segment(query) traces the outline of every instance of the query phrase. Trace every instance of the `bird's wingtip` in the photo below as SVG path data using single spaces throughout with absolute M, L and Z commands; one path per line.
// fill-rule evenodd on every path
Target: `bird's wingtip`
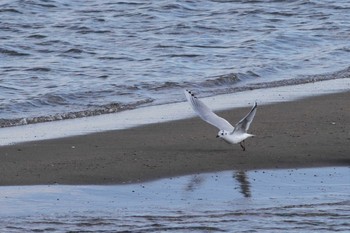
M 194 98 L 197 98 L 195 94 L 194 94 L 192 90 L 188 89 L 183 90 L 185 91 L 185 94 L 188 94 Z

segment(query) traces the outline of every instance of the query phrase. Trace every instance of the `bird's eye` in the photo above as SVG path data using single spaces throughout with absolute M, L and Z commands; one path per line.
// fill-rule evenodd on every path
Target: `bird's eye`
M 221 133 L 221 135 L 224 135 L 224 133 Z

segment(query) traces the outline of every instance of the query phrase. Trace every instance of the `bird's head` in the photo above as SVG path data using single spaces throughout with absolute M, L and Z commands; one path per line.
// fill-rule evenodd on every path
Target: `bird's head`
M 217 135 L 216 137 L 218 138 L 222 138 L 226 136 L 227 134 L 228 136 L 228 131 L 222 130 L 220 130 Z

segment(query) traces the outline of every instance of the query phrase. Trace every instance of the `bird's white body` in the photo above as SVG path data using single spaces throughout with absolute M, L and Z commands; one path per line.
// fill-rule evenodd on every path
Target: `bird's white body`
M 246 132 L 249 129 L 250 125 L 254 118 L 256 112 L 257 106 L 256 102 L 250 112 L 233 127 L 229 122 L 213 113 L 212 111 L 189 90 L 185 90 L 185 94 L 188 101 L 191 105 L 193 109 L 198 115 L 201 118 L 208 123 L 216 127 L 220 130 L 216 136 L 220 138 L 226 142 L 230 144 L 235 144 L 240 143 L 243 150 L 245 150 L 244 141 L 246 139 L 255 136 Z
M 253 137 L 254 135 L 246 133 L 247 132 L 239 132 L 234 130 L 231 132 L 224 130 L 220 130 L 216 136 L 222 139 L 226 142 L 230 144 L 236 144 L 241 142 L 250 137 Z
M 246 133 L 242 133 L 244 134 L 230 134 L 219 137 L 221 138 L 226 142 L 230 144 L 237 144 L 241 142 L 250 137 L 253 137 L 254 135 Z

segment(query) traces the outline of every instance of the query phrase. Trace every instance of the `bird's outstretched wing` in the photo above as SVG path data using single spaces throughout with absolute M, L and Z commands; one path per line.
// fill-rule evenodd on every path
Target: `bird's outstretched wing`
M 217 115 L 210 109 L 189 90 L 185 90 L 185 94 L 188 101 L 191 105 L 193 109 L 198 115 L 199 117 L 208 123 L 216 127 L 220 130 L 233 131 L 234 127 L 226 120 L 222 118 Z
M 241 132 L 246 133 L 250 126 L 250 125 L 254 118 L 256 113 L 257 108 L 257 104 L 256 101 L 250 112 L 242 119 L 237 123 L 235 127 L 234 132 Z

